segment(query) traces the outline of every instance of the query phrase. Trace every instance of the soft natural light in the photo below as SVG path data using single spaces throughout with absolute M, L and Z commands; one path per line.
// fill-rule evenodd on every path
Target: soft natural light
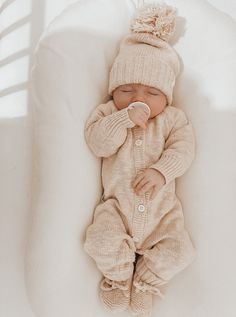
M 31 14 L 32 4 L 32 0 L 16 0 L 6 7 L 1 14 L 1 27 L 2 25 L 1 31 L 3 31 L 2 28 L 6 29 L 11 26 L 15 23 L 22 19 Z
M 1 69 L 0 74 L 1 95 L 0 117 L 3 118 L 9 118 L 23 116 L 27 116 L 27 96 L 29 65 L 29 58 L 31 42 L 30 42 L 32 23 L 31 18 L 32 0 L 17 0 L 6 5 L 1 13 L 1 48 L 0 65 Z
M 18 28 L 1 39 L 1 60 L 3 60 L 11 55 L 28 48 L 30 47 L 30 23 L 28 23 Z
M 1 90 L 4 90 L 13 86 L 21 84 L 27 82 L 28 78 L 29 58 L 30 57 L 26 56 L 25 57 L 18 59 L 17 60 L 5 65 L 1 68 L 0 78 L 1 86 Z
M 60 14 L 65 7 L 67 5 L 76 1 L 77 0 L 57 0 L 56 2 L 56 6 L 54 1 L 47 1 L 49 0 L 45 1 L 45 6 L 44 23 L 45 28 L 56 16 Z
M 1 98 L 0 117 L 3 118 L 8 118 L 21 117 L 26 115 L 27 111 L 27 102 L 28 94 L 26 90 L 21 90 L 21 91 L 14 93 L 12 93 Z

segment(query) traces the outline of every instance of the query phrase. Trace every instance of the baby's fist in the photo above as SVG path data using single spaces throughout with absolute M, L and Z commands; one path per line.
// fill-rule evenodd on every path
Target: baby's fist
M 158 171 L 152 168 L 147 168 L 144 172 L 137 176 L 136 177 L 133 183 L 134 192 L 138 195 L 141 195 L 151 190 L 150 200 L 154 199 L 158 192 L 165 184 L 165 177 Z
M 147 128 L 146 123 L 148 121 L 148 117 L 149 117 L 147 113 L 146 113 L 144 109 L 140 108 L 134 108 L 132 109 L 128 109 L 128 113 L 130 118 L 135 124 L 139 126 L 143 129 L 145 129 Z

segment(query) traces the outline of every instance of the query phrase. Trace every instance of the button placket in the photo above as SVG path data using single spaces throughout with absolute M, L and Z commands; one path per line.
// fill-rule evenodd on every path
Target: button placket
M 136 147 L 137 146 L 141 146 L 143 142 L 142 139 L 137 139 L 135 142 Z
M 143 195 L 139 196 L 135 195 L 134 213 L 132 231 L 134 239 L 135 237 L 136 242 L 140 242 L 142 239 L 144 233 L 144 229 L 146 221 L 147 216 L 146 207 L 146 199 L 145 195 Z M 136 175 L 140 174 L 145 168 L 144 146 L 144 131 L 140 128 L 136 127 L 133 131 L 134 135 L 134 161 L 135 165 Z
M 145 206 L 143 204 L 139 204 L 138 207 L 138 211 L 142 213 L 143 212 L 145 211 Z

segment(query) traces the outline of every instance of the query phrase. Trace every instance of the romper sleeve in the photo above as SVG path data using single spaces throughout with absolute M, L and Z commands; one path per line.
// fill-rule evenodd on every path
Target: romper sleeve
M 162 173 L 165 178 L 166 184 L 167 184 L 176 178 L 184 174 L 190 166 L 194 158 L 195 152 L 195 139 L 192 125 L 188 120 L 185 114 L 182 110 L 175 108 L 171 106 L 172 110 L 167 113 L 165 121 L 165 128 L 168 132 L 167 131 L 168 136 L 165 142 L 165 147 L 163 152 L 159 160 L 150 167 L 155 169 Z
M 118 149 L 124 142 L 127 136 L 127 128 L 132 128 L 135 124 L 129 117 L 127 108 L 118 111 L 112 112 L 112 107 L 115 107 L 111 99 L 108 103 L 99 105 L 90 115 L 86 122 L 85 127 L 85 138 L 87 143 L 89 147 L 92 151 L 97 157 L 108 157 L 116 153 Z

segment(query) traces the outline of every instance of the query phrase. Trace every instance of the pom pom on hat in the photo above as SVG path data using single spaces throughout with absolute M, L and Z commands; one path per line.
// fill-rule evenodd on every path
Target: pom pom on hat
M 126 84 L 141 84 L 156 88 L 162 91 L 166 96 L 168 105 L 172 105 L 172 96 L 176 78 L 179 72 L 180 64 L 178 55 L 168 42 L 175 30 L 176 9 L 163 3 L 157 4 L 146 5 L 137 11 L 136 15 L 130 24 L 131 33 L 125 37 L 121 44 L 119 52 L 113 64 L 110 72 L 108 92 L 111 96 L 116 87 Z
M 136 16 L 131 23 L 131 31 L 135 33 L 150 33 L 158 37 L 163 40 L 168 42 L 168 41 L 173 34 L 175 30 L 176 9 L 167 5 L 163 3 L 164 4 L 155 4 L 147 5 L 143 7 L 137 12 Z

